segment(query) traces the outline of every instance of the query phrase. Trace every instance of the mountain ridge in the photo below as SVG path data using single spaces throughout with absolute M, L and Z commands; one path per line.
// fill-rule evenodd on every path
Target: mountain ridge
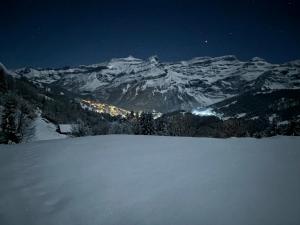
M 83 65 L 76 67 L 68 67 L 56 69 L 48 69 L 22 68 L 14 71 L 16 77 L 24 77 L 33 83 L 43 87 L 59 87 L 75 94 L 81 97 L 88 97 L 105 103 L 112 104 L 130 110 L 135 110 L 168 112 L 176 110 L 190 110 L 197 107 L 205 107 L 220 102 L 224 100 L 241 94 L 247 91 L 265 92 L 268 91 L 286 89 L 300 89 L 300 60 L 295 60 L 281 64 L 272 64 L 261 58 L 255 57 L 248 61 L 240 61 L 235 55 L 226 55 L 218 57 L 196 57 L 192 59 L 175 62 L 160 62 L 157 56 L 152 56 L 145 60 L 136 58 L 132 56 L 124 58 L 114 58 L 109 61 L 90 65 Z

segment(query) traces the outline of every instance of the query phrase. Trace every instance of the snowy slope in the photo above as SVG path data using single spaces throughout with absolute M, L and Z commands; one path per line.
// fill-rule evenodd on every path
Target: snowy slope
M 231 118 L 237 118 L 242 115 L 243 119 L 266 119 L 269 117 L 275 117 L 277 122 L 286 120 L 295 122 L 299 121 L 300 111 L 300 90 L 291 89 L 285 90 L 274 90 L 271 92 L 251 92 L 245 93 L 240 95 L 226 100 L 211 106 L 213 110 L 220 114 L 224 117 Z M 271 123 L 276 122 L 273 119 L 268 121 Z
M 97 100 L 132 110 L 141 110 L 166 112 L 180 109 L 184 109 L 188 110 L 197 107 L 210 105 L 249 90 L 269 91 L 281 89 L 300 89 L 300 64 L 298 60 L 283 64 L 271 64 L 260 58 L 256 57 L 246 62 L 238 60 L 235 56 L 229 55 L 220 57 L 200 57 L 185 61 L 175 62 L 160 62 L 157 57 L 151 57 L 146 60 L 138 59 L 131 56 L 124 58 L 117 58 L 110 61 L 98 64 L 76 67 L 78 68 L 46 69 L 24 68 L 16 71 L 19 77 L 24 76 L 34 83 L 41 85 L 52 85 L 60 87 L 83 96 L 87 94 L 94 96 Z
M 9 146 L 0 145 L 0 224 L 11 225 L 64 225 L 68 224 L 77 225 L 107 225 L 126 224 L 151 225 L 181 224 L 196 225 L 202 224 L 225 225 L 296 225 L 300 224 L 300 137 L 277 137 L 262 139 L 238 138 L 224 139 L 160 137 L 148 136 L 119 136 L 115 135 L 46 141 Z
M 42 118 L 40 114 L 38 114 L 38 115 L 33 122 L 33 126 L 32 124 L 33 130 L 33 134 L 24 142 L 32 142 L 44 140 L 49 140 L 66 138 L 69 136 L 62 134 L 61 134 L 56 131 L 57 130 L 57 126 L 46 119 Z

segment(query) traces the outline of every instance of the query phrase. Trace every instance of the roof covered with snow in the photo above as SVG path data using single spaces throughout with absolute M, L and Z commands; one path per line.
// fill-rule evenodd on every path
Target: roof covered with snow
M 61 133 L 71 133 L 72 131 L 72 129 L 73 125 L 71 124 L 59 124 L 59 129 Z

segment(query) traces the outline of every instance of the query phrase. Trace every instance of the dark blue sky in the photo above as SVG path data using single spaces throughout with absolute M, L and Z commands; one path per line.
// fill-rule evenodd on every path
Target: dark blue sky
M 114 57 L 125 57 L 129 55 L 142 58 L 146 58 L 152 55 L 158 55 L 162 61 L 187 59 L 197 56 L 219 56 L 227 54 L 233 54 L 243 60 L 258 56 L 266 59 L 271 62 L 283 62 L 300 58 L 300 13 L 299 0 L 258 0 L 220 1 L 212 0 L 208 1 L 174 0 L 167 1 L 161 0 L 141 1 L 91 1 L 87 0 L 83 1 L 11 0 L 1 1 L 0 26 L 0 61 L 10 68 L 15 68 L 24 66 L 55 67 L 67 65 L 89 64 L 104 61 Z

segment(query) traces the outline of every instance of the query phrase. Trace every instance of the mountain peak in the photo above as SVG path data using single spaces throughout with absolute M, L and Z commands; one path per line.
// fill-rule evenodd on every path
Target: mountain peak
M 133 61 L 140 60 L 140 59 L 133 57 L 135 56 L 130 55 L 127 57 L 122 59 L 129 61 Z
M 254 57 L 250 60 L 253 61 L 255 62 L 256 61 L 265 61 L 265 59 L 258 57 Z
M 155 64 L 159 63 L 159 59 L 157 55 L 154 55 L 148 58 L 148 59 L 151 63 Z
M 215 60 L 219 60 L 230 61 L 234 61 L 238 60 L 236 56 L 234 55 L 223 55 L 225 56 L 215 57 L 214 58 Z
M 121 58 L 113 58 L 109 61 L 112 63 L 113 62 L 128 62 L 143 61 L 140 59 L 136 58 L 131 55 L 127 56 L 129 57 Z

